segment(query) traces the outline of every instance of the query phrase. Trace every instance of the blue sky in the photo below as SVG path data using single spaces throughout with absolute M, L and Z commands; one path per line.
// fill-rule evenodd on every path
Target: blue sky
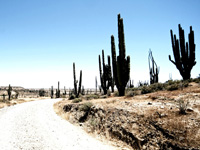
M 160 68 L 160 75 L 159 73 L 160 82 L 164 82 L 169 79 L 170 72 L 173 79 L 181 79 L 179 72 L 173 64 L 168 59 L 169 54 L 173 56 L 171 45 L 170 28 L 176 34 L 178 34 L 178 23 L 182 26 L 185 31 L 186 42 L 188 39 L 189 27 L 192 25 L 195 34 L 196 54 L 196 59 L 197 63 L 192 70 L 192 77 L 197 77 L 200 72 L 200 51 L 200 22 L 199 18 L 200 10 L 199 8 L 200 4 L 200 0 L 170 0 L 166 1 L 154 0 L 146 0 L 142 1 L 130 0 L 123 1 L 119 0 L 75 0 L 71 1 L 63 0 L 7 0 L 0 0 L 0 85 L 3 86 L 10 84 L 14 86 L 22 86 L 26 88 L 47 88 L 52 85 L 57 87 L 57 81 L 61 81 L 61 86 L 73 87 L 73 62 L 76 62 L 76 69 L 77 79 L 79 76 L 79 71 L 83 70 L 83 85 L 87 88 L 95 88 L 95 75 L 99 81 L 98 59 L 98 55 L 101 54 L 101 50 L 104 49 L 106 56 L 111 54 L 110 36 L 114 34 L 116 47 L 118 52 L 117 14 L 120 13 L 124 21 L 124 26 L 126 50 L 126 54 L 131 56 L 131 77 L 136 85 L 139 80 L 144 81 L 149 80 L 148 59 L 148 52 L 151 47 L 154 58 Z

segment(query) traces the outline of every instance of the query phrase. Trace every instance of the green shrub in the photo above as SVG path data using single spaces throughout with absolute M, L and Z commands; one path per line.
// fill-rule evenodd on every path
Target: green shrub
M 83 111 L 86 112 L 90 110 L 90 108 L 94 105 L 90 102 L 86 102 L 88 103 L 85 103 L 79 106 L 79 111 Z
M 167 87 L 168 92 L 169 91 L 178 90 L 179 86 L 178 84 L 173 84 L 168 86 Z
M 78 103 L 82 101 L 82 99 L 81 98 L 77 98 L 73 100 L 72 99 L 72 103 Z
M 141 89 L 141 94 L 145 94 L 153 92 L 153 90 L 148 86 L 142 86 Z

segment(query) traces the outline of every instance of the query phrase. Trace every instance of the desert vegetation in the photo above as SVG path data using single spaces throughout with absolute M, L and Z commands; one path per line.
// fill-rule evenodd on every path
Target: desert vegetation
M 179 24 L 179 41 L 171 30 L 172 48 L 175 60 L 174 62 L 169 55 L 169 60 L 174 64 L 179 71 L 183 79 L 184 80 L 176 80 L 170 79 L 164 83 L 159 83 L 159 69 L 150 49 L 148 59 L 149 67 L 150 83 L 147 81 L 140 81 L 136 87 L 133 85 L 133 81 L 130 80 L 130 56 L 126 56 L 123 20 L 119 13 L 118 18 L 118 28 L 119 54 L 116 58 L 115 42 L 113 34 L 111 37 L 111 56 L 107 56 L 107 64 L 105 63 L 104 50 L 102 50 L 102 56 L 99 54 L 99 66 L 100 84 L 98 93 L 97 91 L 97 80 L 95 77 L 95 90 L 94 94 L 74 96 L 54 104 L 56 112 L 72 123 L 81 126 L 89 133 L 95 135 L 99 135 L 118 144 L 131 149 L 200 149 L 200 128 L 199 124 L 200 106 L 199 96 L 200 86 L 200 78 L 191 79 L 190 73 L 193 67 L 196 63 L 195 58 L 194 32 L 190 26 L 189 41 L 185 43 L 184 31 Z M 111 59 L 112 57 L 112 67 L 111 64 Z M 117 89 L 113 90 L 115 86 Z

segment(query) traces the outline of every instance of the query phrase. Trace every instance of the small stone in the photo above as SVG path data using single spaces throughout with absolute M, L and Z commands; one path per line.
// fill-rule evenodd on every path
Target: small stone
M 191 108 L 187 108 L 188 113 L 189 112 L 193 112 L 194 110 Z
M 159 107 L 162 109 L 164 109 L 164 106 Z
M 152 103 L 150 102 L 148 102 L 148 105 L 152 105 Z

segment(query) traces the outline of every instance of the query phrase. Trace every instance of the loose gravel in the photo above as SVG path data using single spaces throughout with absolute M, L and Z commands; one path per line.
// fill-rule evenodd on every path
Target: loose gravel
M 81 129 L 71 124 L 65 120 L 56 115 L 53 109 L 53 104 L 59 100 L 52 99 L 42 100 L 30 102 L 25 103 L 5 108 L 0 109 L 0 150 L 95 150 L 111 150 L 118 149 L 114 147 L 101 142 L 93 138 L 86 133 Z

